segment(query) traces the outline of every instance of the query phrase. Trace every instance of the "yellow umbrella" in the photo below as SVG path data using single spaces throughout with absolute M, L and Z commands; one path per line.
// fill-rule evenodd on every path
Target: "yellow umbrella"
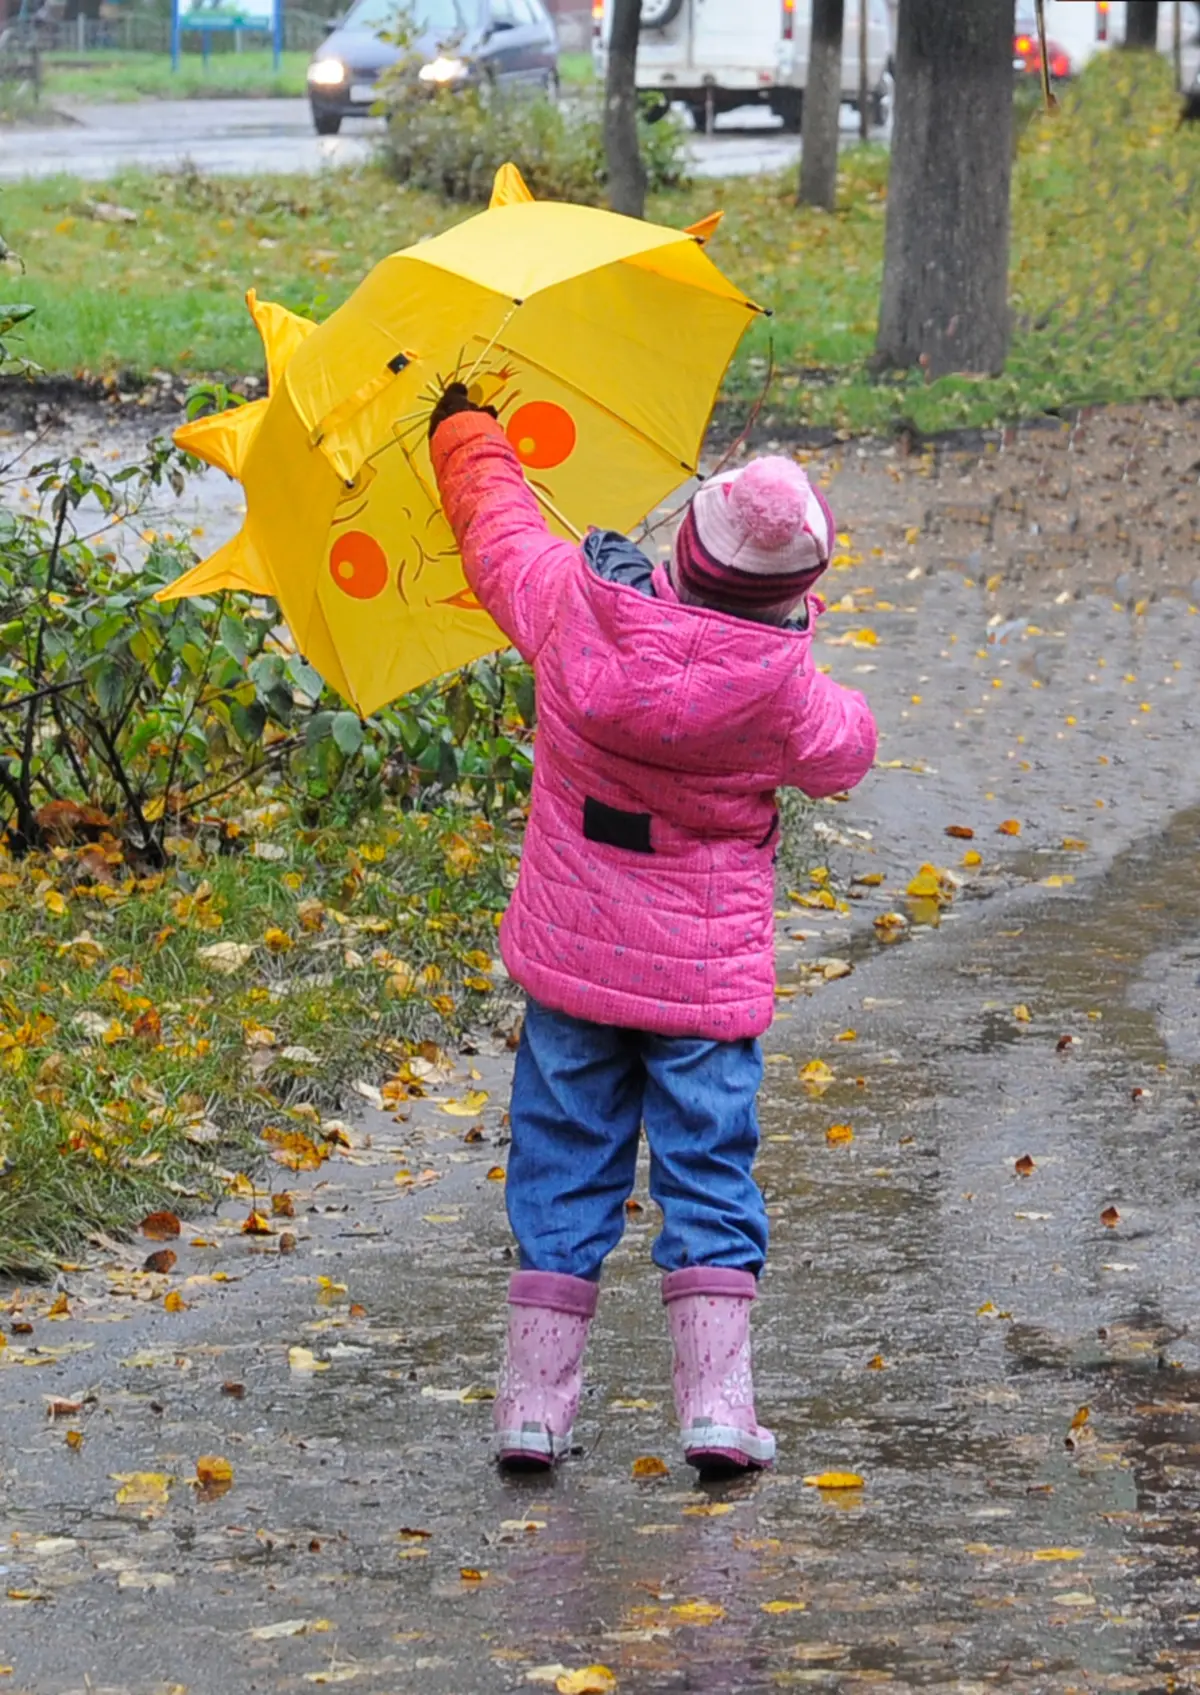
M 472 595 L 438 498 L 426 443 L 429 414 L 445 380 L 465 380 L 475 401 L 493 405 L 553 528 L 577 536 L 589 523 L 626 531 L 695 470 L 717 387 L 755 308 L 702 251 L 715 218 L 682 233 L 583 206 L 533 201 L 513 166 L 499 171 L 489 210 L 376 266 L 346 303 L 320 326 L 247 295 L 265 345 L 268 397 L 180 428 L 177 443 L 243 482 L 247 510 L 239 535 L 160 593 L 163 599 L 233 588 L 275 597 L 300 652 L 360 714 L 368 714 L 419 684 L 505 645 L 505 639 Z

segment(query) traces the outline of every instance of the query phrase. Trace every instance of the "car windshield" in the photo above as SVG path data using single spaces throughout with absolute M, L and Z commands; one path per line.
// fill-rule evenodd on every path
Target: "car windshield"
M 465 31 L 472 6 L 471 0 L 357 0 L 343 19 L 343 27 L 376 30 L 395 27 L 403 21 L 418 34 L 453 35 Z

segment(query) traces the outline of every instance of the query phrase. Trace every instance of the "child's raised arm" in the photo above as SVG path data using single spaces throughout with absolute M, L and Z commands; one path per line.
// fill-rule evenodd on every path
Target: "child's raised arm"
M 436 425 L 429 448 L 443 506 L 462 556 L 466 579 L 480 602 L 528 662 L 534 660 L 553 623 L 559 592 L 579 554 L 576 546 L 551 534 L 501 426 L 491 415 L 475 409 L 454 412 Z
M 877 745 L 877 728 L 865 696 L 834 681 L 813 667 L 797 678 L 791 732 L 785 758 L 784 786 L 794 787 L 817 800 L 856 786 L 873 766 Z

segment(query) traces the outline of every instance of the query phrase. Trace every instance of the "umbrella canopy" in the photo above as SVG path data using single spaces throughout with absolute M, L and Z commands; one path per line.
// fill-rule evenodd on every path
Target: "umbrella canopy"
M 592 524 L 626 531 L 695 470 L 718 384 L 756 307 L 714 265 L 702 248 L 715 219 L 681 233 L 591 208 L 532 200 L 514 168 L 503 167 L 488 211 L 378 264 L 344 305 L 320 326 L 247 296 L 267 352 L 268 397 L 180 428 L 177 443 L 240 480 L 246 492 L 246 520 L 235 539 L 163 591 L 162 598 L 234 588 L 276 597 L 299 651 L 362 716 L 428 680 L 505 645 L 505 639 L 472 595 L 437 495 L 427 445 L 428 417 L 445 381 L 464 380 L 477 403 L 493 405 L 553 529 L 576 536 Z

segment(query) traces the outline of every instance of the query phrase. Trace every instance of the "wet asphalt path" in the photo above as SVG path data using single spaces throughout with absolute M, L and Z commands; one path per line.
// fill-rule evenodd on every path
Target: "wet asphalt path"
M 0 181 L 67 174 L 100 181 L 126 170 L 176 170 L 187 164 L 210 175 L 250 175 L 314 171 L 363 164 L 371 158 L 383 124 L 373 119 L 348 119 L 338 137 L 316 137 L 306 99 L 228 99 L 102 103 L 58 102 L 71 121 L 44 128 L 0 128 Z M 799 158 L 799 137 L 784 135 L 767 112 L 754 108 L 722 118 L 713 136 L 692 136 L 689 145 L 694 175 L 716 177 L 752 175 L 785 169 Z
M 825 865 L 848 913 L 780 900 L 780 1018 L 768 1037 L 761 1169 L 775 1236 L 756 1329 L 760 1415 L 778 1432 L 779 1469 L 755 1483 L 698 1492 L 677 1452 L 646 1186 L 605 1282 L 574 1458 L 551 1483 L 503 1482 L 487 1464 L 489 1405 L 466 1392 L 492 1381 L 510 1259 L 500 1180 L 506 1052 L 490 1037 L 439 1093 L 489 1087 L 481 1143 L 429 1099 L 401 1123 L 367 1110 L 346 1155 L 297 1180 L 296 1253 L 241 1236 L 245 1198 L 185 1230 L 175 1277 L 189 1310 L 163 1312 L 163 1281 L 136 1274 L 145 1245 L 64 1276 L 72 1317 L 45 1318 L 54 1291 L 26 1292 L 19 1307 L 35 1328 L 0 1353 L 0 1660 L 3 1688 L 24 1694 L 294 1691 L 341 1681 L 372 1695 L 468 1695 L 551 1687 L 566 1671 L 603 1663 L 624 1691 L 730 1695 L 786 1688 L 1165 1692 L 1200 1687 L 1200 1358 L 1196 1337 L 1200 758 L 1195 741 L 1200 622 L 1181 598 L 1130 607 L 1103 594 L 1060 599 L 1058 580 L 1027 600 L 1032 625 L 989 647 L 987 592 L 960 570 L 923 574 L 921 543 L 833 578 L 834 590 L 870 579 L 874 605 L 829 617 L 819 659 L 869 690 L 885 731 L 878 769 L 850 803 L 822 805 L 791 884 L 807 894 Z M 873 920 L 891 909 L 928 921 L 904 890 L 926 858 L 964 879 L 942 918 L 881 944 Z M 231 1460 L 233 1489 L 209 1500 L 188 1483 L 201 1453 Z M 117 1505 L 118 1474 L 173 1477 L 159 1504 Z M 845 958 L 855 969 L 809 994 L 805 960 Z M 863 1489 L 822 1493 L 803 1478 L 830 1469 L 859 1473 Z M 663 1458 L 668 1475 L 635 1483 L 630 1468 L 644 1454 Z M 95 1398 L 65 1420 L 46 1418 L 48 1397 Z M 834 1076 L 805 1084 L 799 1070 L 819 1057 Z M 288 1364 L 294 1347 L 309 1348 L 324 1371 Z

